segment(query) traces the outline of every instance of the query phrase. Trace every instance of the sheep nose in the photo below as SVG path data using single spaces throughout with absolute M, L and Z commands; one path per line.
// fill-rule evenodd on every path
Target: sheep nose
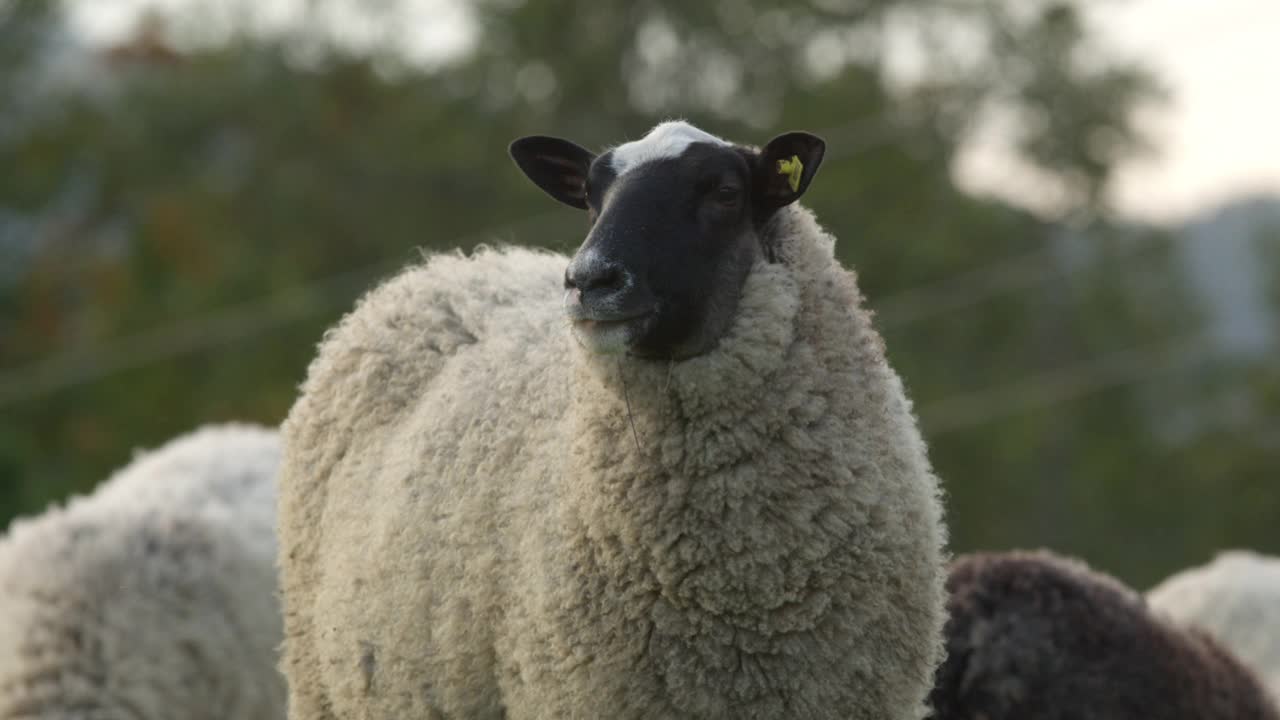
M 565 280 L 565 289 L 577 289 L 585 296 L 606 296 L 623 289 L 628 285 L 627 271 L 618 263 L 594 261 L 582 263 L 573 262 L 566 271 Z

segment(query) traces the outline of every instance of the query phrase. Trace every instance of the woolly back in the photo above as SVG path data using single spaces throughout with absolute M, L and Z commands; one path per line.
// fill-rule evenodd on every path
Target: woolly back
M 1227 647 L 1261 676 L 1275 698 L 1280 702 L 1280 559 L 1246 551 L 1222 552 L 1210 563 L 1171 576 L 1149 592 L 1146 597 L 1152 608 L 1181 624 L 1202 629 Z
M 955 560 L 948 581 L 947 659 L 939 671 L 931 700 L 935 720 L 1073 720 L 1077 718 L 1191 720 L 1275 720 L 1278 716 L 1255 676 L 1207 635 L 1179 630 L 1149 611 L 1140 595 L 1111 577 L 1092 571 L 1083 563 L 1042 551 L 967 555 Z
M 204 426 L 176 438 L 154 450 L 137 454 L 131 463 L 116 472 L 90 497 L 72 499 L 71 508 L 83 503 L 122 511 L 152 508 L 163 511 L 180 509 L 229 523 L 244 535 L 249 548 L 271 554 L 275 552 L 275 529 L 276 475 L 281 459 L 281 440 L 277 430 L 247 423 L 226 423 Z
M 284 717 L 284 687 L 274 665 L 281 632 L 274 568 L 271 518 L 274 478 L 279 449 L 275 432 L 245 427 L 203 429 L 142 456 L 116 474 L 96 495 L 76 499 L 37 517 L 17 520 L 0 543 L 0 720 L 68 720 L 81 717 L 212 720 L 231 717 L 258 720 Z

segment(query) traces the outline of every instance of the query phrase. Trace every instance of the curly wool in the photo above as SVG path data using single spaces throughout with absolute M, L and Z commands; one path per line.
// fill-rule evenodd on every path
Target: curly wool
M 781 210 L 767 233 L 781 262 L 757 264 L 748 278 L 733 325 L 714 351 L 674 364 L 587 355 L 573 343 L 558 303 L 567 257 L 518 249 L 436 256 L 373 291 L 325 340 L 286 424 L 280 503 L 281 556 L 286 632 L 284 652 L 292 718 L 776 718 L 919 719 L 942 648 L 944 534 L 937 486 L 902 386 L 888 364 L 853 279 L 833 258 L 833 242 L 805 209 Z
M 968 555 L 955 560 L 948 581 L 947 659 L 938 672 L 937 686 L 931 697 L 935 720 L 1075 720 L 1083 717 L 1116 720 L 1276 720 L 1280 718 L 1254 675 L 1206 634 L 1180 629 L 1149 612 L 1141 595 L 1078 562 L 1042 551 Z
M 281 458 L 278 433 L 244 424 L 205 427 L 138 458 L 107 480 L 92 496 L 76 498 L 35 518 L 15 520 L 0 548 L 0 720 L 50 720 L 93 719 L 278 720 L 285 717 L 285 688 L 275 663 L 282 634 L 274 568 L 274 476 Z
M 1231 650 L 1263 679 L 1276 701 L 1280 704 L 1280 559 L 1242 550 L 1222 552 L 1211 562 L 1203 566 L 1186 570 L 1167 579 L 1147 593 L 1147 601 L 1155 609 L 1180 624 L 1201 628 Z

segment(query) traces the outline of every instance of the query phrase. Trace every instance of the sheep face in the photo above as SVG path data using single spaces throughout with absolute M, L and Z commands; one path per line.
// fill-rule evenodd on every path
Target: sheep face
M 801 197 L 822 160 L 824 141 L 806 133 L 781 134 L 762 149 L 734 145 L 681 122 L 662 123 L 642 139 L 619 146 L 598 156 L 569 141 L 542 136 L 525 137 L 511 144 L 511 156 L 532 181 L 559 201 L 587 211 L 591 229 L 566 270 L 564 306 L 578 342 L 589 351 L 665 360 L 693 357 L 713 348 L 732 322 L 742 287 L 754 263 L 771 254 L 762 243 L 763 228 L 777 210 Z

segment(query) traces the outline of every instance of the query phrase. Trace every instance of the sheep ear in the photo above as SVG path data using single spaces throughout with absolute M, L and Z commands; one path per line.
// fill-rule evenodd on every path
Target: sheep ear
M 774 137 L 761 151 L 755 168 L 754 199 L 758 206 L 768 209 L 778 208 L 794 202 L 803 195 L 820 166 L 825 150 L 825 142 L 820 138 L 807 132 L 791 132 Z
M 558 201 L 579 209 L 587 209 L 586 182 L 590 166 L 595 157 L 593 153 L 570 141 L 553 137 L 534 135 L 515 140 L 509 147 L 509 153 L 517 165 L 532 182 Z

